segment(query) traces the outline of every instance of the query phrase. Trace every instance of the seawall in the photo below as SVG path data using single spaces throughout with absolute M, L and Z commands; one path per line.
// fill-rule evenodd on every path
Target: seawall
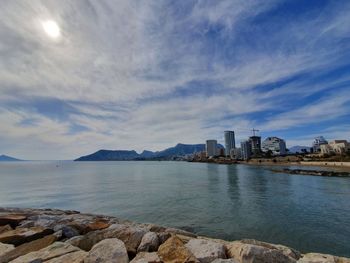
M 84 214 L 77 211 L 67 211 L 52 209 L 36 209 L 0 208 L 0 262 L 26 263 L 31 262 L 59 263 L 63 262 L 76 263 L 108 262 L 135 263 L 143 263 L 147 262 L 158 263 L 196 262 L 207 263 L 252 263 L 275 262 L 280 263 L 284 262 L 317 263 L 350 263 L 350 259 L 336 256 L 316 253 L 309 253 L 303 254 L 289 247 L 249 239 L 233 241 L 228 241 L 199 236 L 183 230 L 151 224 L 141 224 L 105 215 Z

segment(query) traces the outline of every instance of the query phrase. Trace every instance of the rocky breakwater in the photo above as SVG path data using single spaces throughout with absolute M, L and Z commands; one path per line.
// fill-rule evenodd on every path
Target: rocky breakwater
M 27 209 L 4 209 L 0 210 L 0 262 L 27 263 L 61 263 L 65 262 L 72 263 L 102 263 L 106 262 L 126 263 L 130 262 L 135 263 L 179 263 L 183 262 L 204 263 L 254 263 L 275 262 L 280 263 L 284 262 L 291 263 L 297 262 L 304 263 L 350 263 L 350 259 L 330 255 L 313 253 L 303 254 L 289 247 L 252 240 L 227 241 L 201 237 L 187 231 L 150 224 L 139 224 L 108 216 L 84 214 L 74 211 Z

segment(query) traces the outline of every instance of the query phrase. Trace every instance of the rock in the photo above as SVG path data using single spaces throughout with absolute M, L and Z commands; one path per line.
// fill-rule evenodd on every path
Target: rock
M 185 247 L 183 243 L 178 237 L 174 236 L 172 236 L 164 243 L 160 246 L 158 250 L 158 254 L 161 260 L 165 263 L 183 263 L 188 262 L 195 263 L 199 262 L 191 252 Z
M 239 262 L 244 263 L 260 263 L 264 262 L 285 263 L 295 263 L 296 261 L 295 259 L 286 255 L 280 250 L 272 246 L 262 246 L 251 244 L 247 244 L 240 241 L 235 241 L 226 245 L 227 253 L 228 257 L 233 258 Z
M 102 263 L 127 263 L 130 261 L 129 260 L 126 248 L 123 242 L 120 240 L 116 238 L 112 238 L 110 239 L 106 239 L 94 245 L 88 254 L 89 255 L 85 258 L 84 263 L 93 263 L 97 262 Z
M 75 252 L 69 253 L 65 255 L 51 259 L 52 260 L 45 261 L 45 263 L 80 263 L 84 263 L 84 260 L 88 254 L 87 252 L 83 251 L 77 251 Z
M 55 258 L 58 258 L 65 255 L 75 252 L 81 251 L 80 249 L 69 244 L 61 242 L 56 242 L 47 247 L 34 252 L 29 253 L 23 256 L 19 257 L 11 262 L 12 263 L 37 262 L 46 262 Z
M 1 226 L 9 224 L 12 228 L 14 228 L 18 226 L 20 222 L 26 219 L 27 217 L 25 215 L 15 214 L 7 214 L 5 215 L 0 215 L 0 224 Z
M 17 246 L 24 243 L 32 241 L 36 239 L 41 238 L 54 232 L 50 229 L 46 229 L 41 227 L 34 227 L 32 228 L 18 228 L 14 230 L 8 231 L 4 233 L 0 234 L 0 242 L 4 243 L 13 244 Z
M 161 261 L 157 253 L 158 252 L 141 252 L 136 255 L 136 257 L 129 263 L 161 263 Z
M 301 253 L 298 251 L 288 247 L 281 245 L 277 245 L 260 241 L 252 239 L 244 239 L 239 242 L 241 242 L 247 244 L 257 245 L 260 246 L 272 249 L 276 249 L 280 250 L 283 254 L 289 257 L 291 257 L 297 260 L 301 257 Z
M 228 258 L 230 259 L 216 259 L 210 263 L 241 263 L 236 260 L 232 258 Z
M 109 228 L 101 230 L 90 232 L 83 236 L 80 236 L 67 241 L 67 242 L 76 246 L 88 252 L 93 246 L 99 242 L 104 239 L 111 238 L 117 238 L 123 241 L 128 251 L 131 255 L 135 255 L 138 247 L 141 242 L 142 238 L 147 231 L 146 229 L 135 226 L 124 225 L 120 224 L 112 224 Z
M 0 226 L 0 234 L 4 233 L 8 231 L 12 230 L 11 226 L 7 224 L 8 225 Z
M 14 249 L 15 248 L 14 245 L 10 244 L 6 244 L 0 243 L 0 263 L 1 261 L 1 257 L 7 253 L 8 253 Z
M 163 244 L 167 239 L 171 237 L 171 234 L 169 233 L 163 232 L 159 232 L 161 233 L 158 233 L 159 244 Z
M 65 238 L 71 238 L 79 235 L 79 232 L 74 228 L 68 225 L 56 225 L 53 229 L 55 232 L 60 231 L 62 231 L 62 237 Z
M 87 224 L 86 228 L 84 232 L 85 233 L 87 233 L 91 231 L 101 230 L 109 227 L 110 225 L 107 220 L 101 219 L 97 219 L 97 220 L 91 223 Z
M 210 240 L 202 239 L 191 239 L 185 246 L 189 249 L 194 256 L 202 263 L 209 263 L 218 258 L 224 259 L 226 258 L 225 249 L 224 245 L 215 242 Z
M 306 254 L 296 262 L 301 263 L 350 263 L 350 259 L 348 258 L 346 258 L 338 257 L 326 254 L 313 253 L 310 253 Z
M 142 238 L 141 242 L 137 250 L 137 252 L 153 252 L 158 250 L 159 245 L 159 241 L 158 236 L 156 233 L 152 232 L 147 232 Z
M 55 235 L 50 235 L 44 237 L 40 239 L 35 240 L 28 243 L 25 243 L 19 246 L 0 257 L 0 262 L 8 262 L 31 252 L 39 250 L 48 246 L 55 242 L 57 238 Z
M 166 228 L 164 232 L 167 233 L 173 234 L 177 234 L 190 237 L 195 238 L 198 236 L 190 232 L 183 230 L 172 228 Z

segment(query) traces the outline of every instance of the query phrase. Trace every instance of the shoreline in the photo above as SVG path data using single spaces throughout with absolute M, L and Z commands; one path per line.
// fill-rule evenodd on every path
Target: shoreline
M 282 245 L 278 245 L 250 239 L 230 241 L 201 236 L 184 230 L 151 224 L 143 224 L 120 219 L 116 217 L 103 215 L 87 214 L 69 210 L 17 208 L 0 208 L 0 262 L 41 262 L 54 263 L 73 262 L 77 263 L 108 262 L 124 262 L 141 263 L 150 262 L 157 263 L 166 262 L 236 263 L 259 262 L 291 262 L 309 263 L 316 262 L 337 262 L 350 263 L 350 258 L 341 257 L 317 253 L 309 253 L 303 254 L 292 248 Z M 116 260 L 115 254 L 119 255 Z

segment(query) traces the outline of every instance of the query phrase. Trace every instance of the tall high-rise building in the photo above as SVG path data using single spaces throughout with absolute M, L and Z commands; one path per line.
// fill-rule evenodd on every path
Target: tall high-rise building
M 231 150 L 235 148 L 235 135 L 234 131 L 224 131 L 225 147 L 225 154 L 226 156 L 230 156 Z
M 261 152 L 261 137 L 259 136 L 252 136 L 248 138 L 250 139 L 249 140 L 251 145 L 251 150 L 253 155 L 259 155 Z
M 251 148 L 252 150 L 251 141 L 249 140 L 245 140 L 247 141 L 242 141 L 241 144 L 241 157 L 243 160 L 247 160 L 251 158 L 252 152 Z
M 206 149 L 207 157 L 212 157 L 217 155 L 217 140 L 207 140 L 206 143 Z
M 269 137 L 265 139 L 262 144 L 262 150 L 265 152 L 271 151 L 273 155 L 285 155 L 286 153 L 286 144 L 284 140 L 277 137 Z

